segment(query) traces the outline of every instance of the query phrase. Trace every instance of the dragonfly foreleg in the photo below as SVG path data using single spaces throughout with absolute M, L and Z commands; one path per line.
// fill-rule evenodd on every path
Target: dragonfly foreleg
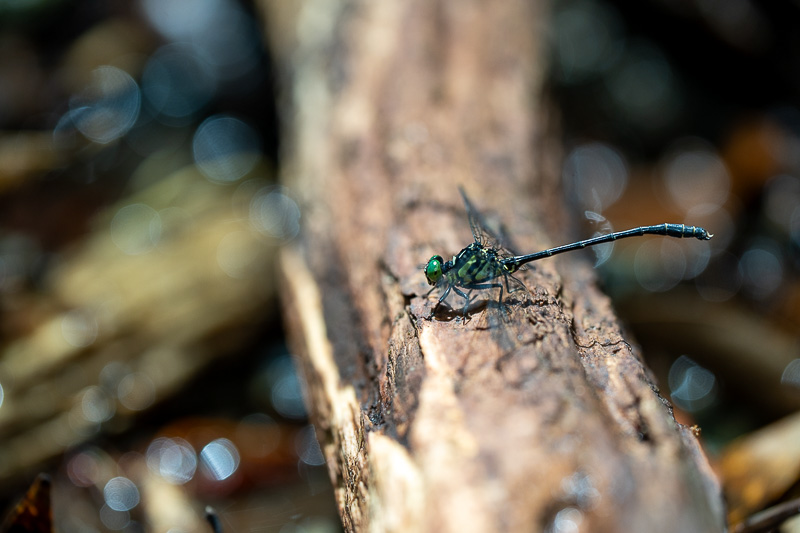
M 437 305 L 437 306 L 443 302 L 447 297 L 451 291 L 454 287 L 454 285 L 448 285 L 447 289 L 445 290 L 438 300 Z M 460 292 L 457 288 L 456 289 L 457 292 Z
M 443 293 L 438 300 L 431 312 L 431 316 L 433 316 L 441 303 L 445 300 L 451 291 L 454 287 L 451 283 Z M 461 292 L 457 288 L 456 289 L 457 292 Z M 429 292 L 428 294 L 430 294 L 430 290 Z

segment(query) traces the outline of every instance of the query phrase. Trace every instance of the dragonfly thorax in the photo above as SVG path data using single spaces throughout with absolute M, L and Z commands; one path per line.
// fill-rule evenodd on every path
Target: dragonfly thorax
M 486 282 L 509 273 L 495 249 L 481 245 L 480 243 L 473 242 L 453 258 L 452 267 L 454 280 L 461 286 Z

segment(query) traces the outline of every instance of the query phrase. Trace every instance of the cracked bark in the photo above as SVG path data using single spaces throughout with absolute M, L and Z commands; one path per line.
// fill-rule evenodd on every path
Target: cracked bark
M 515 307 L 500 337 L 479 309 L 466 322 L 451 314 L 428 320 L 433 300 L 418 265 L 435 253 L 452 256 L 472 239 L 456 186 L 462 183 L 478 207 L 493 221 L 502 220 L 518 249 L 529 251 L 567 242 L 560 229 L 567 221 L 558 193 L 557 142 L 548 127 L 548 108 L 538 98 L 542 91 L 541 36 L 547 15 L 543 5 L 522 0 L 493 2 L 357 1 L 308 0 L 300 3 L 263 0 L 260 4 L 269 23 L 272 51 L 287 73 L 284 94 L 292 96 L 283 176 L 304 207 L 304 232 L 281 256 L 286 325 L 308 385 L 308 403 L 328 464 L 346 531 L 555 531 L 570 519 L 586 531 L 720 531 L 725 529 L 718 488 L 693 434 L 676 424 L 635 349 L 627 341 L 606 297 L 597 288 L 592 270 L 580 256 L 561 256 L 535 263 L 519 276 L 530 290 L 530 298 Z

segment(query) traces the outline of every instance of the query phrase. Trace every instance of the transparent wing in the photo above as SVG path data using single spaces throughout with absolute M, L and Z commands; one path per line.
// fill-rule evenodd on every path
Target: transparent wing
M 500 258 L 505 258 L 514 257 L 516 254 L 505 245 L 505 240 L 497 235 L 489 229 L 483 216 L 479 210 L 473 205 L 462 186 L 459 186 L 459 191 L 464 202 L 474 240 L 486 248 L 490 248 L 495 250 Z M 524 270 L 523 266 L 520 270 Z
M 588 210 L 583 213 L 585 217 L 596 230 L 592 236 L 595 237 L 608 234 L 614 232 L 614 230 L 609 220 L 601 214 Z M 595 268 L 606 262 L 611 256 L 614 246 L 614 241 L 597 245 L 591 248 L 595 256 Z
M 521 320 L 519 314 L 528 313 L 524 308 L 515 304 L 530 297 L 530 293 L 522 282 L 510 275 L 507 288 L 509 293 L 504 302 L 490 301 L 487 307 L 486 319 L 487 325 L 494 340 L 504 353 L 508 354 L 520 346 L 520 341 L 523 337 L 525 320 Z
M 475 207 L 469 199 L 463 187 L 459 186 L 458 188 L 464 202 L 471 230 L 475 241 L 485 247 L 495 248 L 501 244 L 501 240 L 495 234 L 488 230 L 484 219 L 480 212 Z

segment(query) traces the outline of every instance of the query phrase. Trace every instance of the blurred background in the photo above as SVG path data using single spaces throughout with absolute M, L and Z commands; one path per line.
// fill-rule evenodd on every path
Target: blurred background
M 339 531 L 341 527 L 321 453 L 303 406 L 301 385 L 284 342 L 277 305 L 274 260 L 278 246 L 297 235 L 301 214 L 289 191 L 275 184 L 278 132 L 273 75 L 255 5 L 228 0 L 0 2 L 0 375 L 0 508 L 11 506 L 41 470 L 53 476 L 53 504 L 58 531 L 210 531 L 203 518 L 204 505 L 214 505 L 224 531 Z
M 294 193 L 276 182 L 280 137 L 278 84 L 258 3 L 242 0 L 0 0 L 0 510 L 13 505 L 39 471 L 53 475 L 55 520 L 59 531 L 204 530 L 203 507 L 213 505 L 225 531 L 327 532 L 341 529 L 323 460 L 302 403 L 302 386 L 283 336 L 276 293 L 275 252 L 299 233 L 303 220 Z M 564 198 L 579 220 L 575 238 L 667 221 L 703 226 L 716 235 L 712 241 L 684 243 L 673 239 L 629 239 L 594 251 L 602 283 L 639 343 L 681 422 L 702 428 L 701 440 L 724 479 L 734 520 L 800 491 L 800 423 L 791 417 L 800 407 L 800 79 L 800 4 L 787 0 L 757 5 L 747 0 L 644 1 L 554 0 L 548 30 L 548 102 L 562 118 Z

